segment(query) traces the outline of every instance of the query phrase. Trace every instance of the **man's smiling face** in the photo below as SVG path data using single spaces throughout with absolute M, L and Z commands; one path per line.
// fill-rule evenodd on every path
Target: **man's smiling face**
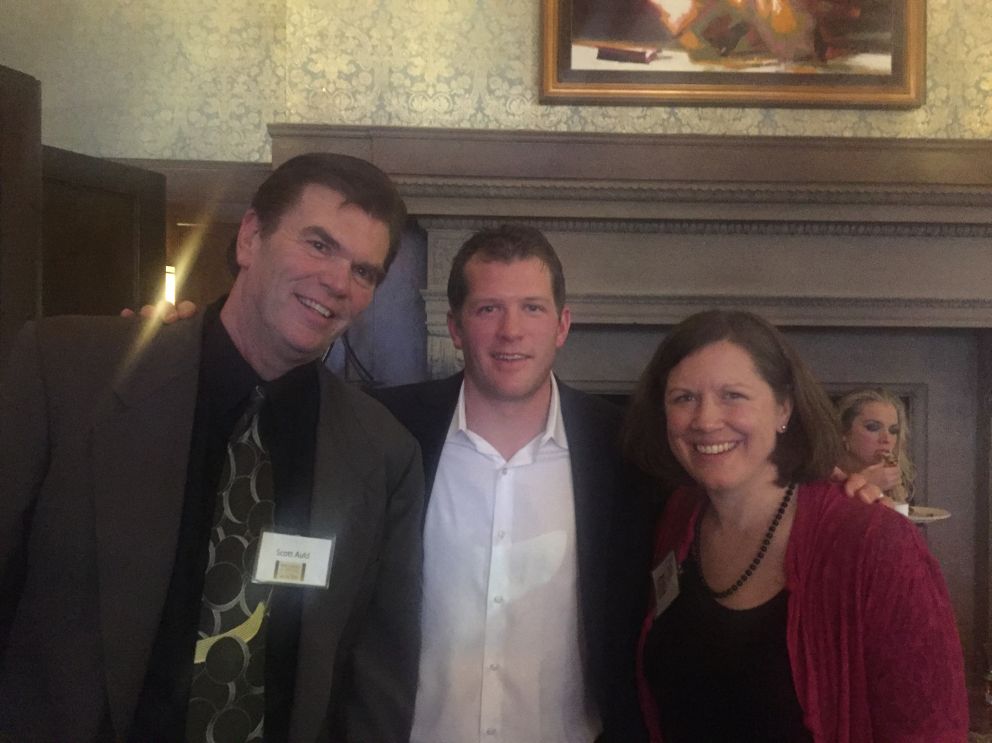
M 486 261 L 476 255 L 464 265 L 468 294 L 459 313 L 449 315 L 449 330 L 455 346 L 464 353 L 466 384 L 493 402 L 527 402 L 550 381 L 550 374 L 557 350 L 565 343 L 570 323 L 568 307 L 559 311 L 554 302 L 550 271 L 539 258 L 518 259 L 510 262 Z
M 269 377 L 319 357 L 370 302 L 381 275 L 389 244 L 388 227 L 353 204 L 347 204 L 341 193 L 321 185 L 306 185 L 295 204 L 283 212 L 274 228 L 267 232 L 251 210 L 243 221 L 238 242 L 238 260 L 241 270 L 237 278 L 244 300 L 240 308 L 241 341 L 251 348 L 250 358 L 261 354 L 265 359 Z

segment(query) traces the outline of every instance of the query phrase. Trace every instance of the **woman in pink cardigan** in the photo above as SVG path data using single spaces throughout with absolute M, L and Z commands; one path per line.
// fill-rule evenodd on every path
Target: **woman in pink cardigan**
M 750 313 L 714 311 L 694 315 L 676 327 L 657 350 L 633 397 L 623 444 L 629 457 L 658 481 L 679 486 L 667 503 L 656 533 L 650 609 L 642 626 L 638 662 L 641 703 L 652 740 L 672 743 L 709 741 L 960 742 L 967 738 L 967 705 L 961 648 L 943 577 L 914 525 L 894 511 L 849 498 L 827 477 L 842 452 L 833 407 L 800 358 L 769 323 Z

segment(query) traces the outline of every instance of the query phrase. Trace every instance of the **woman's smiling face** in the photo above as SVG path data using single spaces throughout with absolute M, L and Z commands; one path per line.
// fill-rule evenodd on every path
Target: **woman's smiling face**
M 777 478 L 777 471 L 770 458 L 776 447 L 778 430 L 787 423 L 792 410 L 791 400 L 777 401 L 773 390 L 759 374 L 749 353 L 741 347 L 728 341 L 719 341 L 703 347 L 682 360 L 669 374 L 665 391 L 665 402 L 668 441 L 674 455 L 689 475 L 711 494 L 746 492 L 752 487 L 773 483 Z

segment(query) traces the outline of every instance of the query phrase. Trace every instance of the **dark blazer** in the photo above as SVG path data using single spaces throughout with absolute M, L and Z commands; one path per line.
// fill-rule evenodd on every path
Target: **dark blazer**
M 0 584 L 6 622 L 0 630 L 0 740 L 96 741 L 108 710 L 115 738 L 124 738 L 131 721 L 170 580 L 182 505 L 197 388 L 202 315 L 196 320 L 161 328 L 119 318 L 54 318 L 27 325 L 18 338 L 0 393 Z M 423 482 L 417 444 L 379 404 L 322 372 L 310 520 L 311 534 L 337 536 L 329 589 L 305 589 L 290 741 L 407 741 L 412 718 L 419 648 L 419 616 Z
M 633 669 L 634 654 L 626 639 L 616 635 L 621 626 L 611 612 L 619 600 L 627 607 L 630 597 L 617 595 L 618 590 L 628 591 L 629 584 L 616 580 L 619 575 L 641 577 L 650 555 L 646 548 L 653 521 L 644 517 L 644 503 L 633 495 L 633 477 L 621 461 L 617 440 L 623 413 L 615 405 L 558 381 L 562 415 L 568 440 L 575 512 L 580 611 L 588 682 L 598 702 L 608 740 L 630 743 L 641 738 L 642 726 L 637 708 Z M 463 375 L 458 374 L 446 379 L 378 390 L 372 392 L 417 439 L 423 452 L 427 494 L 429 498 L 450 423 L 455 410 Z M 613 560 L 619 549 L 623 559 Z

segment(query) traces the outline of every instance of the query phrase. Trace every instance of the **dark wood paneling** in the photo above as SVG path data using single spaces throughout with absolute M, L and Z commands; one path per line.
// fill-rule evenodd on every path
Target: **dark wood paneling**
M 123 307 L 135 307 L 160 299 L 164 282 L 165 250 L 165 179 L 161 174 L 46 146 L 43 150 L 43 227 L 42 314 L 116 314 Z
M 233 279 L 226 258 L 226 252 L 256 189 L 271 171 L 270 163 L 246 163 L 211 161 L 173 161 L 146 159 L 125 159 L 116 162 L 162 173 L 166 179 L 167 219 L 166 244 L 167 262 L 177 268 L 177 300 L 188 299 L 202 306 L 228 291 Z
M 42 196 L 40 83 L 31 76 L 0 66 L 0 364 L 2 364 L 14 335 L 23 323 L 37 314 L 39 303 L 38 285 L 39 253 L 41 238 L 40 219 Z
M 131 304 L 140 293 L 134 268 L 133 245 L 132 205 L 130 199 L 120 194 L 74 187 L 58 181 L 48 181 L 44 188 L 44 247 L 42 304 L 45 315 L 80 314 L 112 314 Z
M 981 670 L 986 671 L 992 670 L 992 505 L 987 497 L 979 497 L 976 501 L 974 535 L 978 549 L 976 558 L 976 595 L 975 618 L 977 639 L 981 642 Z M 987 330 L 977 333 L 978 357 L 978 384 L 976 406 L 978 417 L 977 446 L 983 457 L 977 469 L 977 488 L 980 493 L 992 494 L 992 331 Z M 988 715 L 988 707 L 982 705 L 984 732 L 992 734 L 992 715 Z

